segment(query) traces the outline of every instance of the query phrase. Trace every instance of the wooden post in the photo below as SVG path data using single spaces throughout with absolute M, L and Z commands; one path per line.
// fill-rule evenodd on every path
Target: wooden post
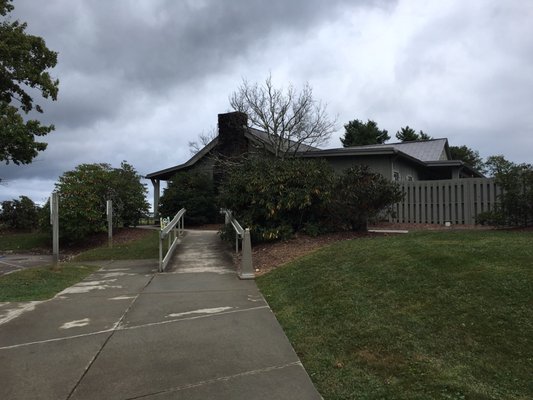
M 250 232 L 248 228 L 246 228 L 243 235 L 242 252 L 241 268 L 238 275 L 240 279 L 254 279 L 255 275 L 252 262 L 252 256 L 251 243 Z
M 113 247 L 113 215 L 112 204 L 112 200 L 107 200 L 106 205 L 106 209 L 108 225 L 108 245 L 109 247 Z
M 154 222 L 154 223 L 160 218 L 159 211 L 160 191 L 160 180 L 156 179 L 151 179 L 151 180 L 153 187 L 154 192 L 153 196 Z
M 51 218 L 50 222 L 52 226 L 53 242 L 53 268 L 56 269 L 58 268 L 59 258 L 59 211 L 58 196 L 57 192 L 53 192 L 50 198 L 50 206 Z

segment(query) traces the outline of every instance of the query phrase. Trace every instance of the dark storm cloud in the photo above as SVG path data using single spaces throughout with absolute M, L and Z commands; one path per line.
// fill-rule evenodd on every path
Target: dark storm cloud
M 351 8 L 362 5 L 381 5 L 386 3 L 382 1 L 289 1 L 282 0 L 272 1 L 160 1 L 141 8 L 132 7 L 132 2 L 118 1 L 61 2 L 57 1 L 48 1 L 44 7 L 35 7 L 35 2 L 21 1 L 17 3 L 17 15 L 30 22 L 31 30 L 43 35 L 51 45 L 60 52 L 60 69 L 76 70 L 83 74 L 92 75 L 101 73 L 123 78 L 129 85 L 139 85 L 150 90 L 159 90 L 185 80 L 194 79 L 207 73 L 228 67 L 235 58 L 242 55 L 272 34 L 278 35 L 284 31 L 299 31 L 302 35 L 341 13 L 344 7 Z
M 228 111 L 228 96 L 238 85 L 242 77 L 260 81 L 271 72 L 276 85 L 286 87 L 289 81 L 298 87 L 307 80 L 313 87 L 317 98 L 328 104 L 330 115 L 338 115 L 339 129 L 337 136 L 342 135 L 342 124 L 353 119 L 373 119 L 392 134 L 407 124 L 437 137 L 448 137 L 452 145 L 465 144 L 479 150 L 483 156 L 500 153 L 517 162 L 530 161 L 533 144 L 533 91 L 533 6 L 525 0 L 485 0 L 428 2 L 424 0 L 377 1 L 322 0 L 272 1 L 220 0 L 144 0 L 139 1 L 67 0 L 15 0 L 15 17 L 28 22 L 28 31 L 44 38 L 51 49 L 59 52 L 59 62 L 51 74 L 60 79 L 59 99 L 55 103 L 42 102 L 45 112 L 39 119 L 56 125 L 56 131 L 45 137 L 50 146 L 30 166 L 0 166 L 0 176 L 9 179 L 8 187 L 0 187 L 0 200 L 17 193 L 31 195 L 27 190 L 36 189 L 35 199 L 52 190 L 57 177 L 81 163 L 107 162 L 117 167 L 124 158 L 143 174 L 185 162 L 189 155 L 187 143 L 217 124 L 217 113 Z M 329 146 L 339 146 L 336 136 Z
M 51 0 L 38 6 L 31 0 L 15 1 L 15 17 L 28 22 L 28 31 L 44 37 L 49 47 L 59 53 L 58 67 L 52 73 L 61 80 L 58 104 L 49 105 L 44 121 L 53 121 L 59 129 L 93 125 L 101 119 L 109 119 L 139 91 L 162 97 L 169 89 L 203 79 L 208 74 L 242 68 L 235 62 L 256 49 L 271 36 L 288 31 L 305 35 L 349 8 L 365 6 L 384 6 L 395 2 L 380 0 L 364 0 L 356 2 L 345 0 L 323 1 L 319 0 L 305 1 L 229 1 L 207 0 L 138 2 L 120 1 L 71 1 Z

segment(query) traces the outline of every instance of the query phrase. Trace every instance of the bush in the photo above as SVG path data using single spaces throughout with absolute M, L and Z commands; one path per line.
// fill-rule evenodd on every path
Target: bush
M 533 224 L 533 165 L 529 164 L 516 164 L 507 160 L 501 156 L 494 156 L 489 158 L 487 164 L 502 192 L 498 197 L 499 203 L 495 210 L 477 217 L 479 223 L 489 223 L 494 225 L 511 226 L 527 226 Z
M 476 224 L 494 226 L 504 226 L 506 223 L 505 217 L 501 211 L 498 207 L 497 209 L 490 211 L 482 212 L 476 215 Z
M 139 218 L 149 209 L 146 200 L 146 188 L 140 181 L 140 177 L 130 165 L 123 161 L 120 168 L 113 168 L 107 164 L 81 164 L 72 171 L 65 172 L 56 184 L 56 190 L 59 196 L 59 227 L 60 237 L 68 242 L 79 241 L 94 233 L 105 231 L 107 227 L 106 200 L 113 200 L 113 226 L 128 225 L 136 225 Z
M 216 222 L 220 217 L 212 178 L 207 174 L 196 171 L 190 172 L 182 172 L 177 174 L 171 179 L 160 200 L 160 215 L 172 218 L 181 208 L 185 208 L 187 211 L 185 215 L 185 224 L 198 225 Z
M 295 159 L 280 159 L 250 158 L 229 169 L 224 183 L 220 189 L 220 201 L 223 206 L 233 211 L 235 216 L 243 226 L 250 228 L 253 239 L 257 241 L 283 239 L 290 237 L 295 232 L 301 230 L 305 226 L 318 223 L 323 216 L 331 197 L 334 174 L 330 166 L 324 161 L 314 161 Z
M 30 231 L 38 226 L 38 219 L 39 207 L 29 198 L 25 196 L 20 196 L 18 200 L 14 199 L 10 201 L 4 201 L 1 203 L 2 209 L 0 213 L 0 223 L 9 229 Z
M 230 168 L 225 181 L 220 190 L 220 203 L 232 211 L 243 227 L 249 227 L 255 241 L 273 240 L 290 238 L 295 232 L 301 231 L 314 236 L 330 231 L 347 229 L 366 230 L 368 219 L 376 215 L 391 205 L 401 200 L 402 194 L 397 185 L 378 174 L 372 172 L 366 167 L 354 167 L 347 170 L 341 175 L 336 175 L 325 160 L 279 159 L 251 158 L 241 164 Z
M 393 204 L 402 200 L 403 194 L 396 183 L 389 181 L 380 174 L 372 172 L 367 166 L 355 166 L 346 170 L 338 177 L 336 182 L 333 201 L 331 203 L 330 211 L 333 221 L 338 228 L 347 228 L 353 230 L 361 230 L 366 231 L 369 219 L 375 217 Z
M 108 199 L 113 200 L 113 212 L 115 225 L 133 226 L 137 226 L 140 220 L 146 216 L 149 206 L 146 199 L 147 188 L 140 181 L 141 177 L 132 166 L 123 161 L 120 168 L 113 168 L 110 173 L 110 177 L 108 193 Z

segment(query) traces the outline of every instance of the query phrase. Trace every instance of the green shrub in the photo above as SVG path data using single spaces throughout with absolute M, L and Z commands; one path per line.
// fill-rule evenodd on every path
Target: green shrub
M 243 227 L 250 227 L 253 239 L 257 241 L 282 239 L 290 237 L 294 233 L 310 223 L 318 223 L 323 216 L 331 197 L 334 174 L 330 166 L 324 161 L 293 159 L 250 158 L 245 160 L 240 164 L 229 168 L 224 182 L 220 189 L 220 203 L 226 208 L 231 209 Z
M 488 158 L 487 166 L 494 176 L 497 183 L 501 190 L 501 193 L 498 198 L 499 203 L 495 209 L 478 217 L 478 223 L 489 223 L 493 225 L 514 226 L 528 226 L 533 224 L 533 165 L 529 164 L 516 164 L 507 160 L 502 156 L 494 156 Z
M 188 225 L 197 225 L 209 223 L 213 223 L 220 219 L 219 210 L 217 206 L 215 191 L 212 178 L 208 174 L 196 171 L 178 173 L 171 179 L 160 200 L 160 215 L 171 218 L 182 208 L 186 208 L 185 223 Z
M 107 227 L 106 202 L 111 199 L 113 203 L 113 226 L 130 225 L 136 225 L 139 218 L 149 209 L 146 200 L 146 188 L 140 181 L 140 177 L 130 164 L 123 162 L 120 168 L 113 168 L 107 164 L 81 164 L 72 171 L 65 172 L 59 179 L 55 186 L 59 196 L 59 231 L 61 239 L 69 242 L 73 242 L 81 240 L 94 233 L 105 231 Z M 42 224 L 50 229 L 47 223 L 45 214 L 43 213 Z M 45 208 L 49 209 L 48 202 Z
M 1 204 L 2 208 L 0 214 L 0 223 L 9 229 L 30 231 L 38 226 L 38 219 L 39 207 L 29 198 L 25 196 L 20 196 L 18 200 L 14 199 L 10 201 L 3 201 Z
M 220 202 L 226 208 L 232 210 L 242 226 L 250 228 L 253 240 L 259 241 L 285 239 L 290 237 L 296 232 L 301 231 L 314 236 L 330 231 L 347 229 L 366 230 L 368 219 L 375 216 L 391 205 L 401 200 L 402 194 L 397 185 L 378 174 L 372 172 L 366 167 L 354 167 L 337 176 L 325 160 L 251 158 L 229 169 L 224 182 L 220 189 Z
M 380 174 L 372 172 L 368 166 L 355 166 L 346 170 L 337 178 L 334 192 L 335 194 L 331 203 L 330 210 L 331 220 L 337 228 L 345 228 L 353 230 L 361 230 L 366 231 L 369 219 L 374 218 L 393 204 L 402 200 L 403 194 L 396 183 L 389 181 Z
M 506 224 L 506 220 L 500 208 L 499 207 L 491 211 L 482 212 L 476 215 L 476 224 L 494 226 L 503 226 Z

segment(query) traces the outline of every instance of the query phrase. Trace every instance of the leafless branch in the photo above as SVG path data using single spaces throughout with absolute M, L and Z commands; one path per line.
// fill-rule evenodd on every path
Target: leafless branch
M 189 150 L 192 156 L 200 151 L 204 147 L 212 141 L 218 134 L 217 129 L 213 127 L 207 132 L 203 132 L 199 135 L 197 140 L 188 142 Z
M 250 126 L 262 130 L 268 134 L 270 144 L 276 156 L 294 155 L 299 152 L 308 150 L 308 146 L 317 146 L 325 144 L 335 130 L 336 119 L 331 120 L 327 113 L 327 105 L 315 100 L 313 96 L 312 89 L 308 82 L 298 94 L 291 84 L 286 90 L 275 88 L 270 74 L 262 85 L 256 83 L 250 84 L 245 78 L 239 87 L 230 97 L 230 104 L 233 109 L 247 114 Z

